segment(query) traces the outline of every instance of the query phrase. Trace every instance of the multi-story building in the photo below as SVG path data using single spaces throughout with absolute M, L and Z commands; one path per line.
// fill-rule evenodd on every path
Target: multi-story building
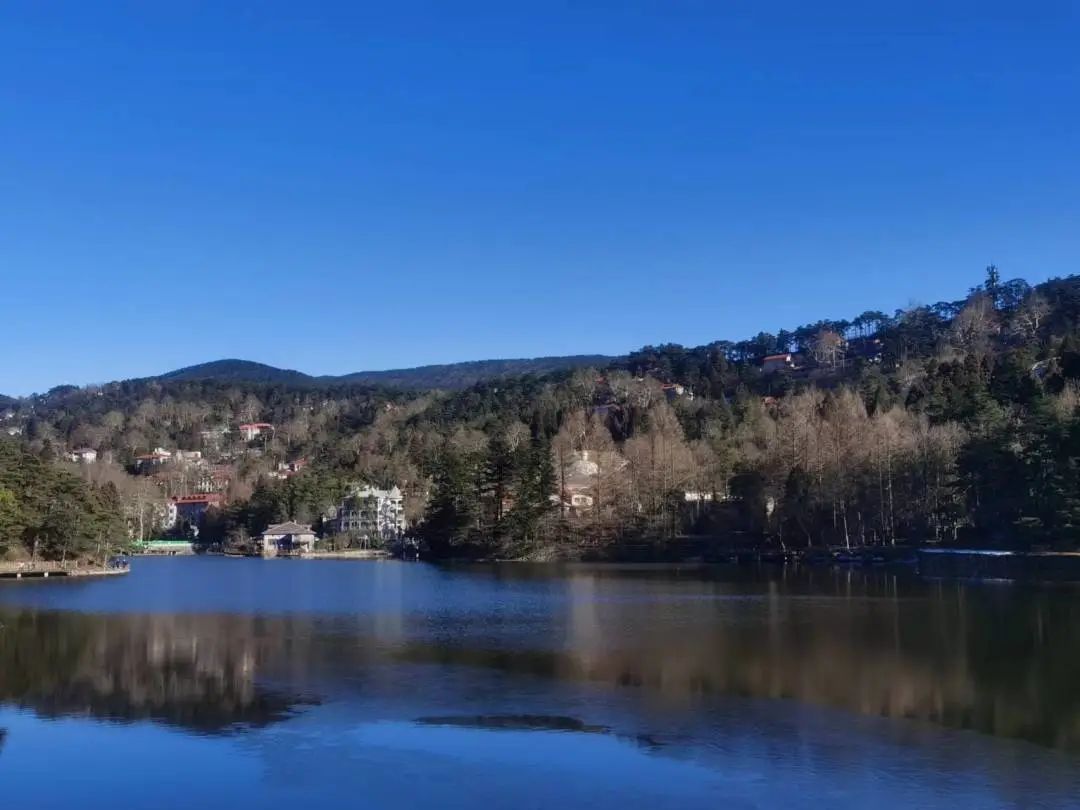
M 382 540 L 386 541 L 399 539 L 404 534 L 405 526 L 403 495 L 397 485 L 388 490 L 364 486 L 349 493 L 339 507 L 336 516 L 326 523 L 330 533 L 353 534 L 371 540 Z
M 217 507 L 221 505 L 223 500 L 222 495 L 215 493 L 187 495 L 173 497 L 171 501 L 175 508 L 176 519 L 174 523 L 197 527 L 200 519 L 210 507 Z

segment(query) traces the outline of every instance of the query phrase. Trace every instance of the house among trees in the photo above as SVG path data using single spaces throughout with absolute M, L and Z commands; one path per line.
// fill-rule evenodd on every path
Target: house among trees
M 687 503 L 710 503 L 715 500 L 716 494 L 710 491 L 692 490 L 687 490 L 683 492 L 683 500 Z
M 767 374 L 788 370 L 793 370 L 795 367 L 794 358 L 791 353 L 780 353 L 764 356 L 762 363 L 762 373 Z
M 97 462 L 98 454 L 96 450 L 89 448 L 81 448 L 71 451 L 68 455 L 70 460 L 77 463 L 91 464 Z
M 201 464 L 203 460 L 201 451 L 191 451 L 177 450 L 174 456 L 174 460 L 180 464 L 187 466 Z
M 172 459 L 172 453 L 159 447 L 150 453 L 136 456 L 135 461 L 136 468 L 141 470 L 150 467 L 159 466 L 166 463 Z
M 203 465 L 196 470 L 196 475 L 191 484 L 193 491 L 200 493 L 208 493 L 221 492 L 227 489 L 235 476 L 235 469 L 231 465 L 223 464 Z
M 218 448 L 229 432 L 229 427 L 220 425 L 200 431 L 200 438 L 204 445 L 214 448 Z
M 626 466 L 626 462 L 613 453 L 595 453 L 588 450 L 581 450 L 573 453 L 570 461 L 561 472 L 560 481 L 561 496 L 552 495 L 551 501 L 564 509 L 585 510 L 590 509 L 595 505 L 596 491 L 602 475 L 607 475 Z
M 272 478 L 283 480 L 289 478 L 297 474 L 307 467 L 308 463 L 306 459 L 301 458 L 290 462 L 281 462 L 277 465 L 277 469 L 268 474 Z
M 251 441 L 266 432 L 272 432 L 274 428 L 273 424 L 267 423 L 247 423 L 238 426 L 238 430 L 245 441 Z
M 285 523 L 272 525 L 260 534 L 260 553 L 265 557 L 287 556 L 312 552 L 314 549 L 315 535 L 310 526 L 289 521 Z

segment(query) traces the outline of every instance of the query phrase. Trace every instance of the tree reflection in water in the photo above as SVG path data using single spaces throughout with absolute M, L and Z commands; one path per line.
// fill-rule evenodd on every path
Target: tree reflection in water
M 1074 588 L 997 587 L 923 582 L 883 573 L 649 570 L 578 567 L 487 566 L 434 574 L 424 567 L 407 570 L 384 610 L 350 614 L 98 614 L 12 608 L 0 608 L 0 700 L 47 716 L 78 715 L 125 721 L 148 719 L 210 734 L 275 723 L 322 699 L 360 701 L 377 711 L 396 705 L 399 718 L 458 723 L 519 711 L 512 699 L 524 676 L 619 689 L 635 702 L 695 704 L 718 694 L 788 700 L 888 718 L 911 718 L 1080 752 L 1080 593 Z M 500 708 L 478 707 L 465 697 L 469 673 L 482 670 L 499 679 Z M 409 609 L 435 586 L 463 600 L 457 607 Z M 455 719 L 454 711 L 467 704 L 473 713 Z
M 294 709 L 311 699 L 260 685 L 255 677 L 260 659 L 267 655 L 268 636 L 257 632 L 257 620 L 232 617 L 150 615 L 146 616 L 107 616 L 42 611 L 0 612 L 0 701 L 31 709 L 45 717 L 86 716 L 116 721 L 152 720 L 205 733 L 224 733 L 239 726 L 260 727 L 287 718 Z

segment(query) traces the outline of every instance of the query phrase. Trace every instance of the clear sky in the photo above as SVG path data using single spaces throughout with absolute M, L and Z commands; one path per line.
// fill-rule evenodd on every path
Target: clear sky
M 241 357 L 320 374 L 496 357 L 627 351 L 647 343 L 736 339 L 805 322 L 962 296 L 990 263 L 1032 282 L 1080 271 L 1080 6 L 1072 2 L 947 3 L 605 2 L 275 2 L 111 2 L 7 0 L 0 6 L 0 281 L 3 309 L 0 392 L 15 393 L 149 374 L 222 357 Z

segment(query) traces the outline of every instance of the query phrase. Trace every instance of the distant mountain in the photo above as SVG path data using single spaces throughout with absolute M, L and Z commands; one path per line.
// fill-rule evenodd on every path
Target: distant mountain
M 503 359 L 472 361 L 448 364 L 422 366 L 408 369 L 358 372 L 334 379 L 349 382 L 359 382 L 392 387 L 419 389 L 429 388 L 462 389 L 482 381 L 526 374 L 541 375 L 563 370 L 587 367 L 606 367 L 618 358 L 601 355 L 577 355 L 526 359 Z
M 313 384 L 317 382 L 316 378 L 298 371 L 279 368 L 256 362 L 237 359 L 225 359 L 186 367 L 160 375 L 155 379 L 184 381 L 207 380 L 270 383 Z
M 473 361 L 382 371 L 364 371 L 338 376 L 312 376 L 296 370 L 281 369 L 257 362 L 235 359 L 226 359 L 186 367 L 160 375 L 154 379 L 178 381 L 213 380 L 229 382 L 249 382 L 315 386 L 353 383 L 412 389 L 462 389 L 482 381 L 526 374 L 543 374 L 584 367 L 606 367 L 619 358 L 602 355 L 577 355 L 526 359 L 504 359 Z

